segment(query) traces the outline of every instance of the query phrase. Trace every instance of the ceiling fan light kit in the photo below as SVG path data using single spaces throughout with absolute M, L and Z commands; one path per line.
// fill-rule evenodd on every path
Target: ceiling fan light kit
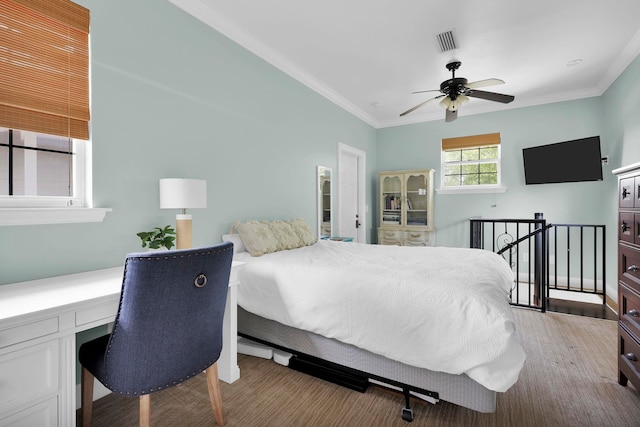
M 423 102 L 408 110 L 400 114 L 401 117 L 416 110 L 431 101 L 442 98 L 440 102 L 440 106 L 446 109 L 445 121 L 449 122 L 457 119 L 457 112 L 459 108 L 469 102 L 470 97 L 503 103 L 510 103 L 516 98 L 511 95 L 506 95 L 498 93 L 477 90 L 477 88 L 501 84 L 505 82 L 495 78 L 487 79 L 469 83 L 466 78 L 455 77 L 455 72 L 460 66 L 462 62 L 454 61 L 447 64 L 446 68 L 452 72 L 452 78 L 441 83 L 439 90 L 430 90 L 413 92 L 414 94 L 427 92 L 438 91 L 442 94 Z

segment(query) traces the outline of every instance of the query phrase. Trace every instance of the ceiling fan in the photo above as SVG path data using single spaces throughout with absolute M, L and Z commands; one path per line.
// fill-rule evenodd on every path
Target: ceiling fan
M 446 68 L 452 72 L 452 78 L 441 83 L 439 90 L 426 90 L 413 92 L 413 94 L 432 92 L 440 92 L 442 94 L 427 100 L 400 114 L 401 117 L 412 112 L 430 102 L 434 100 L 442 98 L 440 105 L 446 109 L 445 121 L 450 122 L 456 120 L 459 107 L 467 103 L 470 97 L 477 98 L 503 103 L 510 103 L 516 98 L 511 95 L 506 95 L 498 93 L 476 90 L 478 88 L 506 83 L 503 80 L 492 78 L 469 83 L 466 78 L 455 77 L 455 73 L 462 63 L 458 61 L 447 63 Z

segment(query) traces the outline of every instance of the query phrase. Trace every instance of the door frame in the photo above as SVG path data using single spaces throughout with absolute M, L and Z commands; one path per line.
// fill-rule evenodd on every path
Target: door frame
M 357 207 L 361 226 L 357 230 L 357 241 L 361 243 L 367 243 L 367 232 L 368 228 L 367 223 L 366 196 L 366 152 L 343 143 L 338 143 L 338 155 L 337 198 L 338 202 L 337 204 L 338 214 L 336 220 L 338 235 L 343 235 L 342 218 L 342 196 L 344 192 L 342 186 L 344 166 L 344 155 L 350 155 L 356 157 L 358 170 L 357 177 Z

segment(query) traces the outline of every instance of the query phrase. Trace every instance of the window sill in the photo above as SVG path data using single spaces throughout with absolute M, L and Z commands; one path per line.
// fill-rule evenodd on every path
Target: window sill
M 107 212 L 111 212 L 112 208 L 0 208 L 0 226 L 25 225 L 53 224 L 72 223 L 103 222 Z
M 445 188 L 435 189 L 436 193 L 441 194 L 480 194 L 503 193 L 507 191 L 507 187 L 498 187 L 467 187 L 449 188 Z

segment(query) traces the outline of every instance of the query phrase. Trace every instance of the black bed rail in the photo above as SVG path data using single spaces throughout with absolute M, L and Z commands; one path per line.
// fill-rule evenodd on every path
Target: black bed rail
M 546 311 L 547 300 L 550 296 L 550 289 L 599 295 L 605 305 L 606 286 L 605 249 L 605 225 L 567 224 L 548 224 L 541 213 L 536 213 L 533 219 L 489 219 L 471 218 L 470 223 L 470 247 L 490 250 L 502 256 L 509 264 L 514 272 L 514 283 L 511 293 L 511 304 Z

